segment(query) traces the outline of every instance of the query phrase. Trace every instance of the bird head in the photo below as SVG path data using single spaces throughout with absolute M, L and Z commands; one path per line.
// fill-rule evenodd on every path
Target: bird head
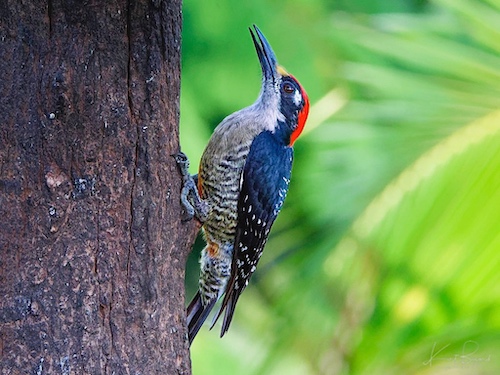
M 303 130 L 309 111 L 309 100 L 307 94 L 304 89 L 295 77 L 290 74 L 282 67 L 278 64 L 277 59 L 270 45 L 264 35 L 256 25 L 253 25 L 254 31 L 250 27 L 250 31 L 262 69 L 263 78 L 261 92 L 257 101 L 259 105 L 276 114 L 276 127 L 270 130 L 274 132 L 279 132 L 283 136 L 291 147 Z

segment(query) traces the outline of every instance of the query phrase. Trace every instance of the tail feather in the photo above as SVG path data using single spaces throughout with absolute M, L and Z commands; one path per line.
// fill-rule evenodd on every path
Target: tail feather
M 236 293 L 232 293 L 227 303 L 224 317 L 221 330 L 221 334 L 220 337 L 224 337 L 222 336 L 228 331 L 230 324 L 232 320 L 236 305 L 237 302 L 240 295 Z
M 187 317 L 188 333 L 189 343 L 191 344 L 204 322 L 213 308 L 217 300 L 216 297 L 212 300 L 204 307 L 201 296 L 199 290 L 187 308 Z
M 225 294 L 220 308 L 218 312 L 215 316 L 212 323 L 211 330 L 215 325 L 217 321 L 224 311 L 224 317 L 222 325 L 220 337 L 223 337 L 228 330 L 233 317 L 236 305 L 242 290 L 235 289 L 236 279 L 236 275 L 233 275 L 230 279 L 227 285 Z

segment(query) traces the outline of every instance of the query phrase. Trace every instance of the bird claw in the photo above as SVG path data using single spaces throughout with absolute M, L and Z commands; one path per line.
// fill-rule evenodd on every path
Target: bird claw
M 203 223 L 207 220 L 209 213 L 209 208 L 207 203 L 200 198 L 196 185 L 193 178 L 189 173 L 189 159 L 183 152 L 179 152 L 172 155 L 174 157 L 183 178 L 183 185 L 181 193 L 181 203 L 185 211 L 184 217 L 182 219 L 183 222 L 190 221 L 196 216 L 199 221 Z
M 183 217 L 182 216 L 181 220 L 183 223 L 191 221 L 194 217 L 194 210 L 193 213 L 185 211 Z
M 189 176 L 189 169 L 190 163 L 188 158 L 183 152 L 179 151 L 178 153 L 171 155 L 175 160 L 180 170 L 182 176 L 184 177 Z

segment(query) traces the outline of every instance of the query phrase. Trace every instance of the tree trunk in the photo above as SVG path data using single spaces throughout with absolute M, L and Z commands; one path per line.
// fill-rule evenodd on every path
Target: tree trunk
M 194 222 L 182 223 L 179 196 L 181 179 L 171 154 L 178 150 L 181 13 L 181 0 L 162 1 L 0 0 L 0 374 L 190 374 L 189 350 L 186 338 L 184 302 L 184 272 L 185 260 L 196 230 Z

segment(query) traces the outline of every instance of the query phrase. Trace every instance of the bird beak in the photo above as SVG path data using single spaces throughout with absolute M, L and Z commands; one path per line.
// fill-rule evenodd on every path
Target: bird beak
M 255 32 L 250 28 L 249 28 L 256 50 L 261 66 L 264 78 L 266 81 L 270 80 L 274 80 L 278 78 L 279 74 L 278 70 L 278 66 L 276 57 L 270 45 L 264 35 L 256 25 L 253 25 Z

